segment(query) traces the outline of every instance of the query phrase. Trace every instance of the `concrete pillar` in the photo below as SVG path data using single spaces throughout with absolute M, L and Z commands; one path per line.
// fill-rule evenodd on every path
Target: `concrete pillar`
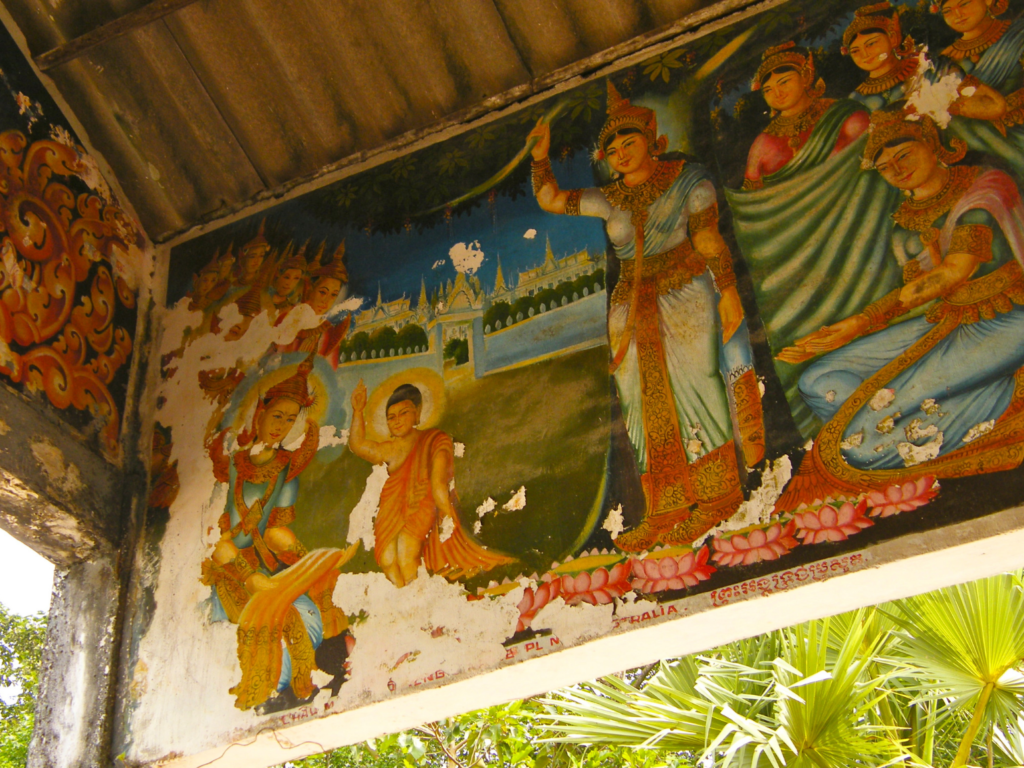
M 56 571 L 46 644 L 43 655 L 36 711 L 36 727 L 29 751 L 28 768 L 99 768 L 111 765 L 110 751 L 117 661 L 121 583 L 118 575 L 114 553 L 94 554 L 93 559 Z

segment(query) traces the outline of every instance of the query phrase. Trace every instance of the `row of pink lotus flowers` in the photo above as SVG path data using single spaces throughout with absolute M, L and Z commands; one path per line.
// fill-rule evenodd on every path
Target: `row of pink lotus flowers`
M 715 550 L 712 560 L 720 566 L 750 565 L 759 562 L 776 560 L 800 544 L 812 544 L 843 541 L 874 524 L 870 518 L 887 517 L 924 506 L 937 496 L 939 489 L 934 477 L 926 476 L 906 483 L 893 485 L 882 491 L 872 491 L 862 498 L 830 500 L 819 505 L 799 508 L 788 521 L 777 521 L 767 526 L 714 538 L 713 542 Z
M 934 477 L 924 477 L 917 480 L 889 487 L 883 492 L 873 491 L 860 500 L 832 500 L 819 506 L 802 508 L 788 520 L 716 537 L 711 540 L 713 552 L 707 545 L 681 552 L 656 550 L 642 558 L 634 556 L 608 567 L 604 566 L 571 574 L 546 573 L 536 588 L 527 588 L 519 605 L 520 617 L 517 632 L 527 628 L 539 611 L 552 600 L 562 597 L 568 606 L 584 602 L 594 605 L 608 604 L 630 591 L 647 594 L 687 588 L 706 580 L 717 570 L 708 560 L 721 567 L 732 567 L 776 560 L 801 544 L 842 541 L 873 524 L 872 517 L 885 517 L 919 508 L 932 500 L 939 493 Z

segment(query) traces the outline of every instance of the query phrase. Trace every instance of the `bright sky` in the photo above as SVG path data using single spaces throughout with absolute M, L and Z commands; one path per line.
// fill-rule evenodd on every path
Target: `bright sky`
M 50 603 L 54 566 L 42 557 L 4 531 L 0 530 L 0 602 L 8 609 L 20 614 L 30 614 L 40 611 L 47 612 Z

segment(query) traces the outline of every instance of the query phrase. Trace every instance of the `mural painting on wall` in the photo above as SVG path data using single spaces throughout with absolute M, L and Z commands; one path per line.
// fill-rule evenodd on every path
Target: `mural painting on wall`
M 602 625 L 577 635 L 590 638 L 619 625 L 616 615 L 663 615 L 676 599 L 863 548 L 864 544 L 992 512 L 1021 501 L 1017 470 L 1024 456 L 1024 214 L 1018 185 L 1024 182 L 1024 23 L 1004 0 L 948 0 L 940 6 L 790 2 L 612 75 L 192 240 L 172 252 L 158 442 L 163 485 L 172 454 L 184 479 L 160 524 L 202 515 L 205 534 L 185 560 L 163 553 L 161 582 L 194 584 L 189 605 L 205 626 L 236 625 L 235 707 L 269 713 L 312 701 L 319 689 L 371 691 L 438 679 L 416 632 L 437 639 L 451 634 L 409 595 L 454 595 L 473 611 L 495 604 L 510 660 L 525 639 L 558 641 L 559 611 L 601 609 Z
M 93 159 L 88 155 L 4 28 L 0 28 L 0 77 L 4 85 L 0 105 L 0 376 L 25 393 L 38 393 L 61 412 L 62 419 L 96 441 L 98 449 L 109 459 L 118 459 L 121 416 L 124 408 L 136 315 L 136 298 L 146 259 L 144 238 L 137 223 L 120 207 Z

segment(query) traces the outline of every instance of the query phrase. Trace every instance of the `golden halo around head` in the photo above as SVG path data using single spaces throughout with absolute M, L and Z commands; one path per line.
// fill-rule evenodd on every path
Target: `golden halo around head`
M 263 398 L 271 388 L 296 375 L 300 364 L 291 364 L 273 371 L 262 377 L 244 396 L 231 424 L 231 428 L 236 434 L 249 427 L 259 399 Z M 309 373 L 307 379 L 309 393 L 312 403 L 305 411 L 304 417 L 300 417 L 290 433 L 282 440 L 282 444 L 288 444 L 306 429 L 306 419 L 312 419 L 319 424 L 326 413 L 329 402 L 329 395 L 326 387 L 315 371 Z
M 421 392 L 422 400 L 419 428 L 423 429 L 435 426 L 439 423 L 444 412 L 446 401 L 444 381 L 438 373 L 428 368 L 411 368 L 392 375 L 375 388 L 370 395 L 364 412 L 365 416 L 367 436 L 371 439 L 379 441 L 390 439 L 386 418 L 386 404 L 396 388 L 404 384 L 414 385 Z

